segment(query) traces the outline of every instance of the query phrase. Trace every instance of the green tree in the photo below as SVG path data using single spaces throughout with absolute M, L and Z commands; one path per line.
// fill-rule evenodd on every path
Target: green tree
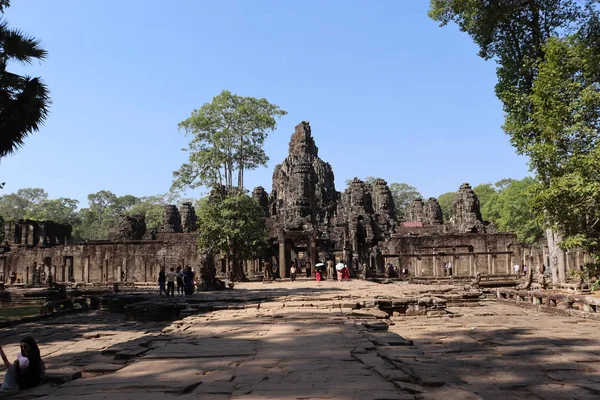
M 79 223 L 78 206 L 79 201 L 74 199 L 65 198 L 44 200 L 34 205 L 26 214 L 26 218 L 39 221 L 50 221 L 75 226 Z
M 527 177 L 521 180 L 510 180 L 510 184 L 506 185 L 507 180 L 499 181 L 495 187 L 501 187 L 497 193 L 489 199 L 482 208 L 482 214 L 488 215 L 490 221 L 494 222 L 499 231 L 504 232 L 514 232 L 520 242 L 532 244 L 536 242 L 543 237 L 544 231 L 542 226 L 534 211 L 532 203 L 534 194 L 538 187 L 538 181 L 531 177 Z
M 540 186 L 534 199 L 536 208 L 546 219 L 557 225 L 566 236 L 564 243 L 565 247 L 581 246 L 598 258 L 600 257 L 600 204 L 598 200 L 600 195 L 600 136 L 598 130 L 600 122 L 600 21 L 593 18 L 583 31 L 564 39 L 552 38 L 545 47 L 546 58 L 540 68 L 532 93 L 523 99 L 532 109 L 529 125 L 540 132 L 540 137 L 527 145 L 527 152 L 545 180 Z M 522 134 L 525 127 L 513 120 L 506 124 L 518 134 Z
M 15 221 L 21 219 L 31 218 L 34 211 L 37 208 L 44 202 L 48 200 L 48 195 L 45 190 L 38 188 L 23 188 L 25 189 L 20 189 L 15 193 L 0 196 L 0 215 L 7 221 Z
M 548 140 L 542 128 L 532 122 L 535 112 L 535 105 L 531 96 L 540 74 L 540 67 L 546 62 L 549 39 L 557 37 L 568 37 L 595 19 L 597 0 L 580 1 L 574 0 L 539 0 L 517 1 L 505 0 L 493 2 L 465 0 L 430 0 L 429 16 L 443 25 L 454 21 L 463 32 L 467 33 L 480 48 L 479 55 L 485 59 L 494 59 L 498 62 L 496 93 L 503 104 L 506 118 L 504 127 L 518 153 L 530 156 L 530 164 L 539 179 L 542 189 L 549 188 L 556 167 L 561 175 L 561 167 L 556 165 L 556 160 L 552 153 L 558 143 Z M 546 231 L 554 280 L 564 281 L 566 277 L 564 254 L 556 244 L 562 242 L 563 238 L 555 228 L 557 224 L 552 222 L 549 212 L 545 209 L 548 225 Z M 535 159 L 532 155 L 539 146 L 545 148 L 546 158 Z M 542 102 L 541 112 L 554 112 L 553 108 L 556 104 L 547 103 Z
M 111 192 L 106 190 L 101 191 L 88 195 L 88 199 L 89 207 L 81 209 L 79 215 L 81 222 L 74 230 L 75 236 L 84 240 L 106 240 L 113 231 L 117 228 L 119 215 L 131 215 L 135 213 L 131 211 L 140 203 L 140 199 L 131 195 L 125 195 L 120 197 Z
M 138 202 L 129 209 L 125 211 L 125 215 L 144 215 L 145 217 L 146 226 L 147 230 L 159 230 L 162 220 L 163 206 L 167 203 L 164 195 L 153 196 L 141 197 Z
M 453 200 L 457 192 L 448 192 L 443 194 L 438 197 L 438 202 L 442 210 L 444 221 L 449 221 L 453 216 Z
M 198 246 L 200 251 L 211 251 L 220 254 L 229 259 L 231 271 L 235 280 L 246 280 L 241 261 L 251 258 L 266 248 L 266 229 L 263 211 L 258 203 L 246 194 L 228 195 L 222 200 L 203 201 L 198 211 L 198 221 L 201 228 L 198 232 Z
M 493 216 L 487 213 L 486 205 L 496 197 L 498 196 L 498 192 L 490 182 L 485 184 L 480 184 L 474 187 L 473 190 L 479 199 L 480 207 L 482 214 L 482 218 L 486 221 L 493 221 Z
M 185 151 L 189 152 L 188 162 L 182 165 L 179 170 L 173 173 L 174 177 L 171 190 L 176 192 L 189 188 L 204 186 L 212 188 L 225 186 L 226 191 L 230 192 L 235 187 L 241 191 L 244 184 L 244 171 L 267 165 L 268 158 L 263 147 L 268 134 L 276 128 L 276 120 L 288 113 L 263 98 L 242 97 L 224 90 L 209 103 L 204 104 L 200 109 L 194 110 L 189 118 L 179 123 L 179 128 L 192 137 Z M 234 183 L 234 177 L 237 173 L 237 183 Z
M 38 77 L 32 77 L 16 74 L 7 70 L 10 63 L 15 62 L 22 64 L 30 64 L 36 61 L 43 61 L 47 56 L 46 50 L 42 49 L 39 41 L 32 37 L 26 35 L 18 29 L 9 27 L 6 21 L 0 19 L 0 154 L 0 158 L 14 152 L 20 146 L 28 135 L 38 130 L 48 114 L 50 102 L 47 88 Z M 10 4 L 9 0 L 0 0 L 0 15 Z
M 405 183 L 393 183 L 389 185 L 396 209 L 396 213 L 399 220 L 403 219 L 407 213 L 408 209 L 413 201 L 418 198 L 422 198 L 422 196 L 418 189 L 412 186 Z

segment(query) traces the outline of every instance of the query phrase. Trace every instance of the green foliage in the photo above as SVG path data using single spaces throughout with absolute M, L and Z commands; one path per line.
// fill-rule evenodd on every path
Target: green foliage
M 444 221 L 450 221 L 453 215 L 453 200 L 457 192 L 448 192 L 443 194 L 438 197 L 438 202 L 442 210 Z
M 266 228 L 263 211 L 258 203 L 245 193 L 237 195 L 231 195 L 222 200 L 202 202 L 197 212 L 199 227 L 198 246 L 201 251 L 209 251 L 218 252 L 232 260 L 236 278 L 243 278 L 243 272 L 238 264 L 242 260 L 249 259 L 266 248 Z
M 600 194 L 598 145 L 600 114 L 600 24 L 598 14 L 598 0 L 542 0 L 489 2 L 470 0 L 431 0 L 429 15 L 443 25 L 451 21 L 457 23 L 460 29 L 469 34 L 480 49 L 480 56 L 486 59 L 494 59 L 498 62 L 496 93 L 503 104 L 505 113 L 504 128 L 519 153 L 527 155 L 540 183 L 532 199 L 533 211 L 551 228 L 559 230 L 566 239 L 560 246 L 582 246 L 595 256 L 600 256 L 599 231 L 597 222 L 600 216 L 596 200 Z
M 500 232 L 514 232 L 520 242 L 533 244 L 543 237 L 543 226 L 539 219 L 536 217 L 532 203 L 533 197 L 539 188 L 539 183 L 533 178 L 527 177 L 521 180 L 502 180 L 495 185 L 498 189 L 495 195 L 491 196 L 482 209 L 482 215 L 486 215 L 489 221 L 492 221 Z
M 267 165 L 268 157 L 264 151 L 263 144 L 269 133 L 276 128 L 277 119 L 288 113 L 263 98 L 242 97 L 224 90 L 209 103 L 204 104 L 200 109 L 194 110 L 189 118 L 179 123 L 179 128 L 192 137 L 185 151 L 189 152 L 188 162 L 182 165 L 180 169 L 173 173 L 174 177 L 171 190 L 177 192 L 188 188 L 195 188 L 200 186 L 217 187 L 224 185 L 227 190 L 237 186 L 238 190 L 243 190 L 243 177 L 244 171 Z M 237 185 L 233 183 L 237 177 Z
M 89 207 L 78 210 L 78 201 L 70 198 L 49 199 L 45 190 L 37 188 L 20 189 L 15 193 L 0 196 L 0 222 L 27 219 L 42 221 L 46 220 L 66 224 L 70 224 L 73 228 L 72 236 L 75 241 L 84 240 L 102 240 L 107 239 L 110 233 L 116 229 L 119 215 L 145 215 L 147 230 L 158 229 L 162 221 L 163 204 L 167 204 L 165 195 L 143 197 L 139 198 L 131 195 L 117 196 L 109 191 L 99 191 L 88 196 Z M 0 235 L 4 234 L 2 228 Z
M 492 215 L 488 214 L 486 206 L 489 202 L 494 200 L 498 193 L 495 188 L 490 182 L 485 184 L 481 184 L 474 187 L 473 190 L 477 196 L 479 200 L 482 217 L 485 221 L 491 221 L 493 217 Z
M 414 200 L 418 198 L 422 198 L 422 196 L 418 189 L 412 186 L 405 183 L 393 183 L 389 185 L 392 196 L 395 204 L 397 217 L 400 219 L 403 219 L 407 212 L 410 205 Z
M 163 205 L 167 204 L 163 196 L 155 196 L 141 197 L 137 203 L 131 206 L 128 210 L 123 213 L 126 215 L 145 215 L 146 226 L 147 230 L 157 230 L 162 222 Z
M 20 146 L 28 135 L 38 130 L 48 114 L 50 102 L 48 89 L 41 81 L 39 77 L 33 78 L 28 76 L 16 74 L 7 70 L 9 64 L 15 62 L 21 64 L 31 64 L 36 61 L 43 61 L 47 56 L 46 50 L 42 49 L 39 41 L 32 37 L 26 35 L 18 29 L 9 27 L 5 20 L 0 20 L 0 143 L 0 158 L 12 153 Z M 9 7 L 10 3 L 8 0 L 0 0 L 0 13 L 4 13 L 5 8 Z
M 582 270 L 578 269 L 571 269 L 570 274 L 577 279 L 582 281 L 588 284 L 588 286 L 592 292 L 598 291 L 600 288 L 600 263 L 588 263 L 584 265 Z

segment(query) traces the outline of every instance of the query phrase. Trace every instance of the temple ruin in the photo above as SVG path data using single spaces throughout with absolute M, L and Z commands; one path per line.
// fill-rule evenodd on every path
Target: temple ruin
M 536 266 L 547 263 L 547 247 L 519 244 L 514 233 L 497 233 L 494 225 L 482 219 L 478 198 L 468 183 L 460 185 L 453 202 L 453 219 L 444 222 L 440 205 L 435 198 L 414 200 L 403 221 L 397 221 L 394 201 L 386 181 L 380 178 L 370 184 L 354 178 L 343 192 L 336 190 L 332 166 L 320 158 L 309 122 L 302 122 L 296 126 L 290 140 L 288 156 L 274 168 L 271 193 L 267 193 L 263 187 L 256 187 L 251 194 L 263 208 L 268 228 L 270 249 L 259 258 L 246 261 L 244 267 L 248 275 L 260 273 L 264 259 L 279 265 L 282 278 L 289 276 L 290 263 L 297 260 L 310 261 L 313 269 L 319 260 L 344 260 L 356 274 L 383 275 L 388 262 L 399 268 L 407 267 L 412 276 L 440 276 L 443 263 L 452 263 L 454 275 L 474 277 L 477 273 L 490 274 L 509 274 L 514 263 Z M 197 218 L 194 208 L 189 202 L 180 206 L 164 205 L 161 229 L 148 232 L 143 216 L 121 216 L 117 229 L 108 240 L 77 243 L 70 243 L 71 226 L 45 221 L 22 220 L 5 222 L 5 235 L 8 245 L 0 256 L 0 277 L 5 279 L 16 270 L 20 283 L 32 283 L 33 272 L 42 270 L 58 281 L 90 283 L 129 282 L 155 282 L 160 266 L 198 266 L 200 256 L 196 247 Z M 582 250 L 567 251 L 567 265 L 573 267 L 590 259 Z M 217 260 L 217 271 L 224 275 L 228 267 L 226 260 Z

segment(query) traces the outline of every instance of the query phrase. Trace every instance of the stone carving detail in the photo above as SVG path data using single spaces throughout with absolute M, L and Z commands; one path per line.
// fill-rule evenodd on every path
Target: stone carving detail
M 193 232 L 197 230 L 197 218 L 195 210 L 191 202 L 186 202 L 181 205 L 179 211 L 180 216 L 181 220 L 181 231 L 185 233 Z
M 279 227 L 285 230 L 304 230 L 308 227 L 315 226 L 324 219 L 326 213 L 335 210 L 336 204 L 336 195 L 333 171 L 330 164 L 324 162 L 318 156 L 318 149 L 311 134 L 311 129 L 308 122 L 303 122 L 297 125 L 289 143 L 289 155 L 282 163 L 276 166 L 273 175 L 273 188 L 269 201 L 269 214 L 278 220 Z
M 382 179 L 376 179 L 371 186 L 372 186 L 372 199 L 373 209 L 375 213 L 383 217 L 391 219 L 395 219 L 395 206 L 393 198 L 390 190 L 386 181 Z
M 112 236 L 112 240 L 141 240 L 145 234 L 146 230 L 145 215 L 136 215 L 132 216 L 124 215 L 119 215 L 118 225 L 116 231 Z
M 163 208 L 163 214 L 161 227 L 159 232 L 172 233 L 178 233 L 182 232 L 181 227 L 181 217 L 175 205 L 165 205 Z
M 265 216 L 269 216 L 269 198 L 267 193 L 264 188 L 265 187 L 260 186 L 259 187 L 255 187 L 252 193 L 252 198 L 257 201 L 263 210 Z
M 407 222 L 423 222 L 424 218 L 424 208 L 425 208 L 424 204 L 423 199 L 417 197 L 411 204 L 408 210 L 406 218 Z
M 485 225 L 488 225 L 483 220 L 481 215 L 479 199 L 468 183 L 464 183 L 460 187 L 455 196 L 453 202 L 453 224 L 455 229 L 460 233 L 486 233 Z
M 422 221 L 424 226 L 428 226 L 439 225 L 443 224 L 443 215 L 441 207 L 437 199 L 431 196 L 427 201 L 424 207 L 423 212 L 423 219 Z

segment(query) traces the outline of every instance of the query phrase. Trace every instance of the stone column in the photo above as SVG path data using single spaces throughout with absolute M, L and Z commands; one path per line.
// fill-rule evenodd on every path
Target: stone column
M 415 272 L 415 276 L 419 277 L 421 276 L 422 260 L 422 259 L 417 258 L 417 266 Z
M 475 255 L 472 253 L 470 254 L 469 255 L 469 275 L 471 276 L 475 276 L 476 274 L 474 263 L 474 259 Z
M 434 250 L 433 248 L 434 252 L 432 259 L 432 272 L 434 277 L 437 277 L 438 275 L 437 256 L 435 252 L 435 248 Z
M 492 274 L 496 274 L 496 254 L 493 254 L 491 257 L 491 266 Z
M 82 273 L 82 281 L 85 283 L 89 283 L 89 263 L 90 259 L 89 256 L 84 257 L 84 261 Z
M 284 239 L 280 239 L 279 242 L 279 261 L 278 265 L 280 273 L 280 276 L 283 278 L 287 277 L 287 247 L 286 243 Z
M 316 276 L 315 273 L 315 266 L 318 261 L 318 255 L 316 239 L 315 237 L 312 237 L 309 244 L 310 250 L 311 273 L 312 277 Z
M 22 224 L 21 227 L 21 244 L 24 245 L 28 244 L 27 242 L 29 225 L 27 224 Z
M 489 254 L 487 256 L 487 270 L 488 274 L 491 274 L 492 264 L 492 256 L 493 255 Z
M 457 256 L 453 253 L 451 256 L 451 262 L 453 269 L 452 274 L 453 272 L 453 276 L 459 276 L 459 268 L 457 262 Z

